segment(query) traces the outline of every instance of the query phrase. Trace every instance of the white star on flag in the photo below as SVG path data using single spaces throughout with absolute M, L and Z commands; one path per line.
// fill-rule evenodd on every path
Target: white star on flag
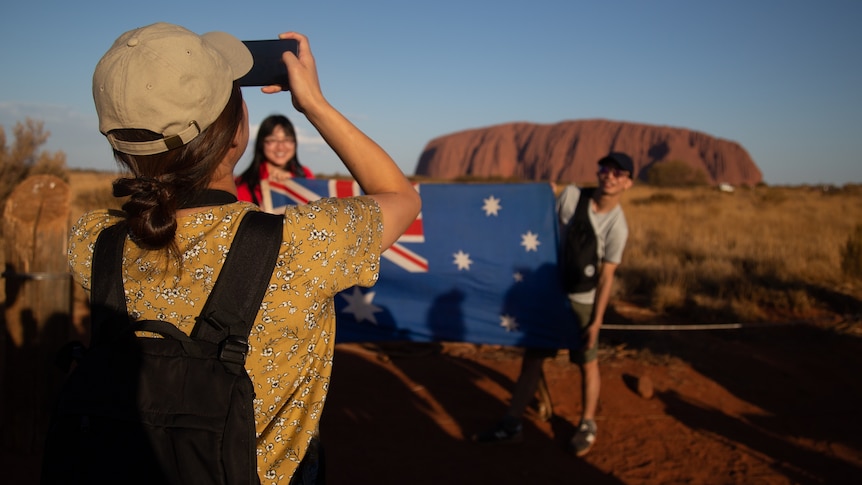
M 369 321 L 376 326 L 378 323 L 373 313 L 382 311 L 382 309 L 372 303 L 375 293 L 373 290 L 363 295 L 361 291 L 358 287 L 353 287 L 353 291 L 351 295 L 342 292 L 341 295 L 349 304 L 343 309 L 343 313 L 349 313 L 353 314 L 356 321 L 360 322 L 367 319 Z
M 516 272 L 513 274 L 513 278 L 515 282 L 522 282 L 524 278 L 523 274 L 520 272 Z
M 482 209 L 485 211 L 486 216 L 492 215 L 497 216 L 500 209 L 502 208 L 500 204 L 500 199 L 496 198 L 492 195 L 487 198 L 483 200 L 484 204 Z
M 500 321 L 500 326 L 504 328 L 508 332 L 518 331 L 518 324 L 513 316 L 505 315 L 501 315 L 500 317 L 501 323 Z
M 457 253 L 453 254 L 454 258 L 453 263 L 457 265 L 459 271 L 464 269 L 469 270 L 470 266 L 473 262 L 470 258 L 469 254 L 463 252 L 463 250 L 459 250 Z
M 521 245 L 525 247 L 527 252 L 532 251 L 538 251 L 538 246 L 541 244 L 538 240 L 538 235 L 533 233 L 531 230 L 526 233 L 521 235 L 522 240 Z

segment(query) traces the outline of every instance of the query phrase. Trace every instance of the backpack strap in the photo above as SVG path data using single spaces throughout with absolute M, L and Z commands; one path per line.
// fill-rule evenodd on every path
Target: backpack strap
M 272 273 L 282 240 L 283 216 L 251 211 L 241 220 L 221 272 L 192 332 L 192 337 L 220 344 L 220 353 L 227 362 L 244 364 L 247 339 Z M 92 347 L 111 341 L 135 324 L 127 313 L 122 275 L 123 248 L 129 228 L 124 221 L 103 230 L 98 236 L 94 249 L 91 274 L 99 276 L 91 279 L 91 317 Z M 128 325 L 116 324 L 125 320 Z
M 106 342 L 112 341 L 114 337 L 123 332 L 132 322 L 127 312 L 122 275 L 122 262 L 124 245 L 128 231 L 128 226 L 126 222 L 122 221 L 103 230 L 99 235 L 95 244 L 91 267 L 91 347 L 96 347 Z M 108 325 L 103 325 L 108 320 L 114 320 Z M 123 321 L 128 325 L 116 324 Z
M 589 220 L 588 211 L 589 207 L 589 203 L 595 190 L 594 188 L 582 188 L 579 193 L 579 197 L 573 217 L 575 219 L 584 221 Z
M 580 192 L 574 213 L 565 227 L 565 234 L 561 246 L 559 265 L 561 280 L 565 292 L 570 294 L 586 291 L 594 287 L 597 280 L 596 237 L 588 212 L 590 202 L 595 191 L 595 188 L 582 188 Z M 586 272 L 592 266 L 593 273 Z
M 122 276 L 122 264 L 125 240 L 128 232 L 128 225 L 124 220 L 105 229 L 99 234 L 94 249 L 91 274 L 99 276 L 92 278 L 91 299 L 91 319 L 92 347 L 108 344 L 131 330 L 152 332 L 184 342 L 190 342 L 190 338 L 175 326 L 167 322 L 152 320 L 134 321 L 128 313 Z M 110 324 L 104 325 L 109 320 Z
M 276 262 L 282 240 L 284 215 L 275 215 L 257 211 L 247 212 L 241 221 L 220 274 L 203 308 L 191 333 L 192 338 L 220 344 L 219 357 L 223 362 L 240 367 L 244 365 L 248 344 L 248 336 L 259 310 Z

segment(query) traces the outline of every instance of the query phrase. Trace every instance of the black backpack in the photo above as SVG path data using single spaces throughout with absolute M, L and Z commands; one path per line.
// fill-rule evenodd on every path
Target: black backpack
M 584 292 L 594 289 L 598 282 L 598 242 L 588 214 L 590 200 L 595 189 L 589 188 L 581 189 L 575 212 L 565 229 L 565 236 L 563 240 L 560 268 L 563 286 L 566 293 L 577 293 Z
M 131 321 L 126 311 L 121 272 L 122 253 L 127 227 L 123 222 L 102 231 L 95 245 L 92 272 L 94 276 L 91 298 L 92 342 L 60 392 L 46 441 L 41 483 L 258 484 L 255 427 L 253 412 L 254 389 L 244 366 L 248 345 L 248 337 L 277 259 L 283 228 L 283 217 L 251 211 L 241 221 L 225 263 L 189 337 L 168 322 L 151 320 Z M 135 331 L 156 332 L 165 338 L 136 337 Z

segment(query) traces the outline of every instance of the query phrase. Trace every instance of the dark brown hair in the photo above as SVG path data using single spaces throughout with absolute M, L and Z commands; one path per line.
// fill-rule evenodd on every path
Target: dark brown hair
M 177 230 L 176 211 L 207 187 L 219 165 L 232 146 L 238 129 L 245 122 L 242 95 L 239 87 L 235 81 L 229 101 L 219 117 L 197 137 L 187 144 L 163 153 L 151 155 L 130 155 L 114 150 L 114 158 L 129 170 L 133 176 L 116 180 L 113 185 L 113 194 L 117 197 L 131 196 L 122 207 L 126 213 L 132 239 L 145 249 L 162 249 L 167 247 L 172 253 L 176 250 L 174 238 Z M 146 130 L 134 129 L 123 129 L 110 132 L 119 139 L 126 141 L 147 141 L 162 138 L 162 135 Z

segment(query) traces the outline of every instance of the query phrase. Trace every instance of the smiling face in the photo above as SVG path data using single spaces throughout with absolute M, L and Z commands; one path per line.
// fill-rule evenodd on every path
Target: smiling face
M 631 178 L 631 173 L 622 169 L 614 164 L 603 164 L 599 166 L 598 174 L 598 183 L 601 190 L 605 195 L 619 195 L 632 186 L 633 182 Z
M 277 125 L 269 135 L 264 138 L 263 147 L 263 153 L 268 163 L 280 169 L 284 169 L 286 165 L 296 154 L 296 141 L 294 136 L 286 131 L 283 126 Z

